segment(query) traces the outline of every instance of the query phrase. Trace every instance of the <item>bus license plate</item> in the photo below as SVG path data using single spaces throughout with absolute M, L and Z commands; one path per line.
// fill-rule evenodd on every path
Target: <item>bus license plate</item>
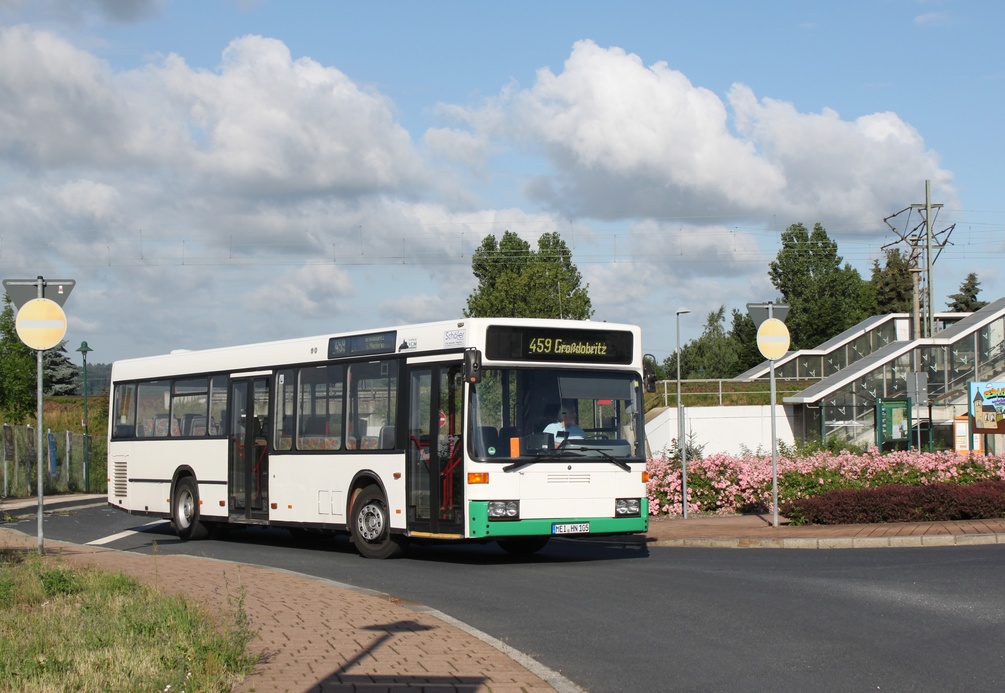
M 589 523 L 569 523 L 565 524 L 552 524 L 552 534 L 571 534 L 590 533 L 590 527 Z

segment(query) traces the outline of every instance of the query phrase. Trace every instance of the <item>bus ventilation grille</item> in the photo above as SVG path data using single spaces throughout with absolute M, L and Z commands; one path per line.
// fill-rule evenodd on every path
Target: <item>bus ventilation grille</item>
M 128 486 L 127 481 L 128 477 L 127 468 L 127 458 L 118 458 L 113 461 L 113 476 L 112 478 L 113 492 L 116 497 L 126 497 Z

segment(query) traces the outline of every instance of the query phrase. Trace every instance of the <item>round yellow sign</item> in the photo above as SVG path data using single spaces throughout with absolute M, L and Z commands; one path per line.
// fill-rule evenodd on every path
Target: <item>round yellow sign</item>
M 60 305 L 49 299 L 37 298 L 29 301 L 22 305 L 17 314 L 15 325 L 16 331 L 20 339 L 29 347 L 36 350 L 46 350 L 57 346 L 64 337 L 67 325 L 65 313 Z
M 785 323 L 775 318 L 769 318 L 760 325 L 757 332 L 757 345 L 761 354 L 768 360 L 775 360 L 782 357 L 787 353 L 790 343 L 790 335 Z

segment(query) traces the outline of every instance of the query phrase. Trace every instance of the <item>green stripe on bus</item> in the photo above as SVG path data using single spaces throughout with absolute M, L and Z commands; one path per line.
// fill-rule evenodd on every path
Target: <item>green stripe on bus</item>
M 590 535 L 555 535 L 559 536 L 585 536 L 603 534 L 645 533 L 648 528 L 648 498 L 642 498 L 640 517 L 615 518 L 595 517 L 548 518 L 544 519 L 527 519 L 511 521 L 488 521 L 488 502 L 473 501 L 469 503 L 470 521 L 470 538 L 484 538 L 493 539 L 506 537 L 552 535 L 552 525 L 560 524 L 590 523 Z

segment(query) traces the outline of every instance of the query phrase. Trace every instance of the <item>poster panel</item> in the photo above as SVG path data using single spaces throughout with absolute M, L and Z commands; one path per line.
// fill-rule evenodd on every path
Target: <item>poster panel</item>
M 983 382 L 971 382 L 969 386 L 969 414 L 971 430 L 974 435 L 1005 433 L 1005 383 Z

